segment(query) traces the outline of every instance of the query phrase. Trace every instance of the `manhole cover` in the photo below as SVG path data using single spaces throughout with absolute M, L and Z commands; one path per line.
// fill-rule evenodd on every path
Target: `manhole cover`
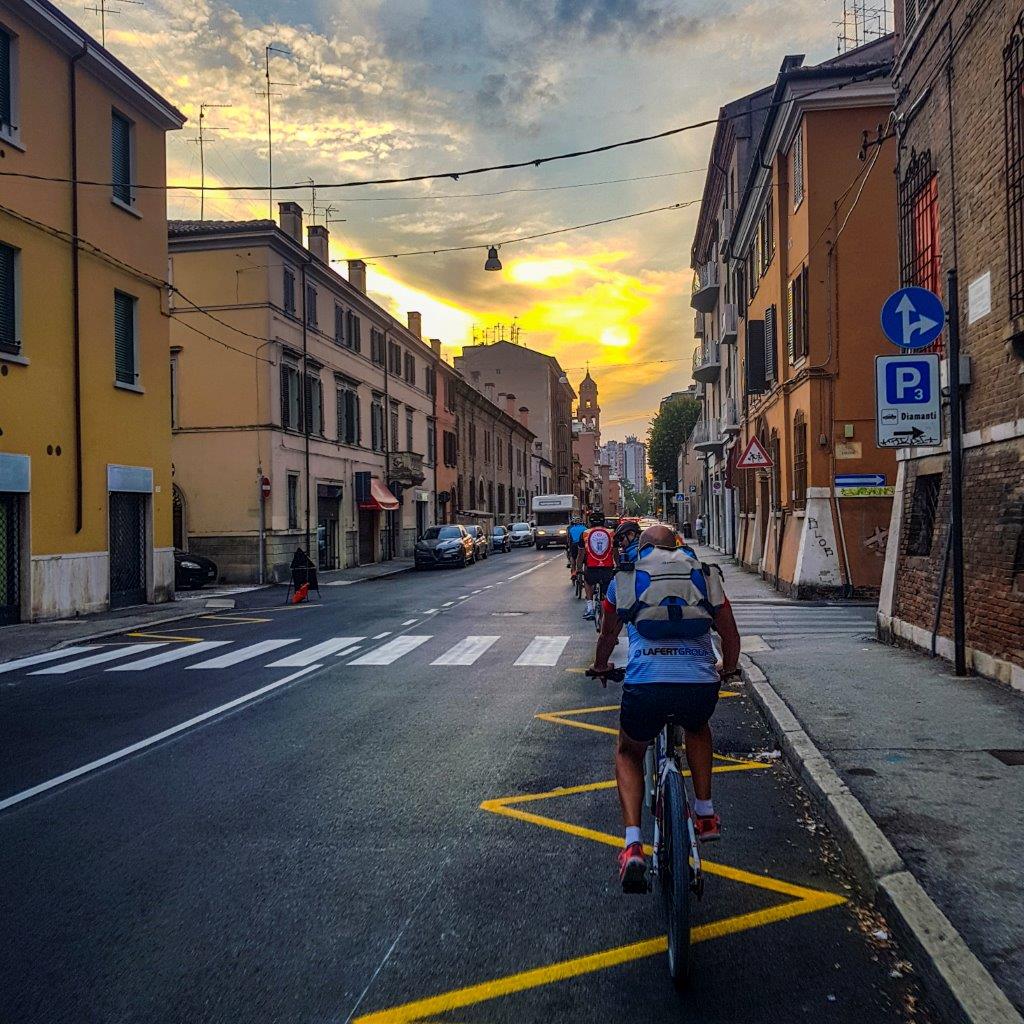
M 992 749 L 987 752 L 1007 766 L 1024 766 L 1024 749 L 1012 749 L 1008 750 Z

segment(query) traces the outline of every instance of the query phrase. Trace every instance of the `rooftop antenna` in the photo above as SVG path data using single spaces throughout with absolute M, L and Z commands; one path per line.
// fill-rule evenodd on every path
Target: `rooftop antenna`
M 269 43 L 265 48 L 265 74 L 266 86 L 262 93 L 266 98 L 268 157 L 268 197 L 269 219 L 274 220 L 273 197 L 272 125 L 272 106 L 271 99 L 274 94 L 271 88 L 276 85 L 292 85 L 296 83 L 280 83 L 271 81 L 270 68 L 271 54 L 277 54 L 285 56 L 292 56 L 291 52 Z
M 213 140 L 207 139 L 205 133 L 213 131 L 226 131 L 226 128 L 205 125 L 206 111 L 213 108 L 228 108 L 232 104 L 222 103 L 210 103 L 202 102 L 200 106 L 197 136 L 189 141 L 198 145 L 199 149 L 201 182 L 200 193 L 200 220 L 205 220 L 205 160 L 204 153 L 205 143 Z
M 310 177 L 294 183 L 297 185 L 302 184 L 308 184 L 311 192 L 311 206 L 310 223 L 315 223 L 317 212 L 317 191 L 315 181 Z
M 106 48 L 105 33 L 105 19 L 107 14 L 116 15 L 124 13 L 123 11 L 116 9 L 108 9 L 107 4 L 115 0 L 96 0 L 95 6 L 84 8 L 100 16 L 101 26 L 101 44 Z M 139 6 L 144 5 L 142 0 L 117 0 L 116 3 L 128 3 Z

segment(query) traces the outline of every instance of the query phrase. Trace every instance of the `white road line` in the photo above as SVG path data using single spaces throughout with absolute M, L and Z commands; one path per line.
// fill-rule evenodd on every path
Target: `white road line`
M 404 621 L 402 624 L 403 627 L 406 627 L 415 624 L 418 620 L 414 618 Z
M 225 668 L 299 641 L 296 637 L 290 639 L 277 639 L 261 641 L 256 643 L 227 653 L 221 656 L 188 666 L 186 670 L 200 670 Z
M 425 615 L 434 613 L 439 610 L 436 608 L 428 608 L 422 613 Z
M 267 665 L 268 668 L 299 668 L 311 665 L 322 658 L 334 655 L 343 650 L 350 649 L 365 637 L 359 636 L 335 637 L 303 650 L 290 654 L 279 660 Z
M 431 639 L 431 635 L 407 635 L 396 638 L 377 649 L 366 654 L 347 664 L 351 665 L 389 665 L 427 641 Z
M 157 666 L 196 655 L 203 652 L 227 645 L 231 641 L 202 641 L 197 643 L 190 643 L 123 665 L 116 665 L 105 670 L 109 672 L 131 672 L 144 671 Z
M 484 585 L 486 586 L 482 589 L 492 589 L 493 587 L 493 585 Z
M 514 580 L 533 572 L 542 567 L 546 563 L 542 562 L 510 577 L 509 581 Z
M 430 663 L 434 665 L 472 665 L 498 640 L 499 636 L 469 636 L 455 644 L 451 649 Z
M 568 636 L 536 636 L 514 663 L 515 666 L 555 666 L 562 652 L 571 638 Z
M 469 595 L 463 595 L 458 598 L 459 601 L 464 601 L 469 599 Z
M 0 664 L 0 674 L 11 672 L 22 668 L 57 660 L 80 653 L 96 649 L 95 647 L 83 646 L 70 646 L 63 649 L 22 658 Z
M 0 811 L 4 810 L 94 770 L 122 759 L 172 736 L 274 690 L 312 671 L 317 666 L 310 666 L 273 683 L 267 685 L 147 738 L 7 798 L 0 800 Z
M 472 595 L 476 595 L 482 592 L 482 590 L 481 589 L 477 589 L 472 591 Z
M 346 649 L 337 652 L 336 657 L 343 657 L 354 653 L 360 649 L 360 645 L 356 644 Z
M 451 606 L 454 602 L 450 601 L 443 603 L 442 607 L 446 608 Z
M 105 648 L 102 652 L 29 673 L 33 675 L 44 674 L 65 674 L 81 668 L 85 668 L 126 657 L 145 651 L 166 646 L 164 642 L 158 643 L 143 643 Z
M 391 635 L 391 631 L 385 631 L 376 635 L 371 638 L 373 640 L 377 640 L 382 639 L 390 635 Z M 356 639 L 361 639 L 360 637 Z

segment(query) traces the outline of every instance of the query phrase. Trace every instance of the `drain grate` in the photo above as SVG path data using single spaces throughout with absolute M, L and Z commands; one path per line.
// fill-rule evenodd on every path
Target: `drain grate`
M 1024 749 L 990 749 L 987 752 L 1005 765 L 1010 766 L 1024 766 Z

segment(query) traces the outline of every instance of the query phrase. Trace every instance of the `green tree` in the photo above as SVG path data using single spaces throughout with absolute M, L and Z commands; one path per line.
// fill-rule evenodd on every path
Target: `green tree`
M 679 488 L 677 458 L 683 442 L 688 438 L 700 414 L 701 404 L 695 399 L 681 396 L 664 405 L 651 421 L 648 431 L 648 460 L 654 479 L 654 487 L 657 492 L 663 482 L 674 492 Z
M 647 488 L 641 491 L 636 491 L 628 481 L 623 481 L 625 500 L 625 512 L 630 515 L 648 515 L 652 514 L 654 503 L 653 493 Z

